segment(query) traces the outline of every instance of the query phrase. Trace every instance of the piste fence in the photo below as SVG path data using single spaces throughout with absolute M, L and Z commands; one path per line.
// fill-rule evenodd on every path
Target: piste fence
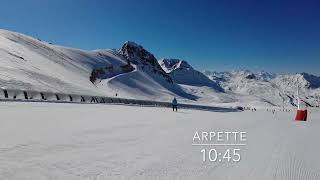
M 59 103 L 67 103 L 90 104 L 120 104 L 142 106 L 165 107 L 170 107 L 173 105 L 169 102 L 153 101 L 145 100 L 131 99 L 114 97 L 94 96 L 89 95 L 69 94 L 62 93 L 48 92 L 28 90 L 24 90 L 6 89 L 0 88 L 0 101 L 11 101 L 32 102 L 36 102 Z M 242 111 L 238 108 L 231 108 L 208 106 L 191 104 L 187 104 L 179 103 L 178 106 L 179 108 L 188 109 L 202 110 L 220 112 L 231 112 Z

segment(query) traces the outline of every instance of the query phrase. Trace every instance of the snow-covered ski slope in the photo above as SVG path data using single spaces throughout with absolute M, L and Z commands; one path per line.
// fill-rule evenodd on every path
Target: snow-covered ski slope
M 293 122 L 294 112 L 281 112 L 277 110 L 275 114 L 262 109 L 255 112 L 247 111 L 239 113 L 224 113 L 187 110 L 181 110 L 176 113 L 169 108 L 162 108 L 109 105 L 48 104 L 44 103 L 16 103 L 0 102 L 0 142 L 0 179 L 5 180 L 38 179 L 52 179 L 84 180 L 95 179 L 99 180 L 122 179 L 221 179 L 235 180 L 239 179 L 254 180 L 316 180 L 320 179 L 320 157 L 318 153 L 319 147 L 320 111 L 312 108 L 307 122 Z M 229 147 L 204 147 L 192 146 L 192 139 L 195 131 L 247 131 L 247 139 L 246 146 L 240 147 L 241 162 L 202 162 L 201 148 L 208 148 L 225 149 Z
M 156 73 L 162 70 L 160 66 L 156 69 L 152 69 L 148 64 L 143 67 L 139 65 L 132 64 L 128 67 L 125 67 L 128 63 L 126 58 L 120 53 L 127 49 L 123 48 L 122 51 L 113 49 L 105 49 L 92 51 L 69 48 L 55 45 L 29 36 L 14 32 L 4 30 L 0 30 L 0 87 L 6 89 L 49 91 L 53 92 L 94 95 L 115 96 L 115 94 L 122 97 L 127 98 L 162 100 L 171 100 L 173 96 L 181 96 L 182 99 L 194 97 L 186 93 L 177 84 L 166 82 L 159 76 Z M 102 76 L 96 79 L 93 84 L 90 80 L 93 70 L 102 71 L 106 72 Z M 123 46 L 130 47 L 125 45 L 133 45 L 129 41 Z M 129 70 L 131 65 L 133 71 Z M 126 71 L 121 69 L 128 69 Z
M 0 30 L 0 67 L 1 69 L 0 80 L 2 88 L 35 90 L 71 93 L 100 94 L 104 94 L 89 81 L 90 74 L 93 68 L 102 64 L 124 64 L 121 59 L 107 51 L 87 51 L 56 46 L 47 43 L 37 39 L 32 38 L 28 36 L 4 30 Z
M 129 73 L 118 74 L 111 78 L 109 78 L 101 84 L 98 81 L 95 85 L 89 80 L 93 69 L 105 68 L 112 65 L 112 72 L 127 64 L 126 60 L 118 54 L 118 51 L 110 49 L 89 51 L 58 46 L 18 33 L 4 30 L 0 30 L 0 83 L 1 87 L 7 89 L 47 91 L 78 94 L 115 96 L 116 92 L 120 97 L 148 98 L 174 96 L 175 92 L 171 92 L 149 77 L 145 73 L 140 71 L 136 71 Z M 134 85 L 124 83 L 124 79 Z

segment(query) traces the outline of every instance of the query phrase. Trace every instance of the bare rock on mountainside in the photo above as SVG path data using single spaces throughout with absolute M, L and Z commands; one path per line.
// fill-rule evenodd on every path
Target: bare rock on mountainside
M 244 78 L 249 79 L 256 79 L 256 76 L 252 73 L 248 75 Z
M 123 46 L 119 49 L 119 53 L 125 57 L 127 58 L 128 64 L 134 64 L 143 70 L 143 71 L 155 74 L 159 74 L 161 76 L 167 81 L 171 83 L 173 83 L 173 82 L 170 76 L 162 69 L 154 55 L 149 52 L 140 45 L 136 44 L 137 43 L 130 41 L 128 41 L 123 44 Z

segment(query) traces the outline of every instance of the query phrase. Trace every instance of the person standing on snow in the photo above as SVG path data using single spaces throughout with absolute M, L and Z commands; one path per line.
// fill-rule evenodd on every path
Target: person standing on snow
M 172 101 L 172 105 L 173 111 L 176 110 L 177 112 L 177 103 L 178 105 L 177 100 L 174 96 L 174 99 Z

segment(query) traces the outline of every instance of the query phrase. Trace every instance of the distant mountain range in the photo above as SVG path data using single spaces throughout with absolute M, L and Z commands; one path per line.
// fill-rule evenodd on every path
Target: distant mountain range
M 51 44 L 35 38 L 18 33 L 4 30 L 0 30 L 0 87 L 10 89 L 24 89 L 70 93 L 77 93 L 95 95 L 116 96 L 140 99 L 162 100 L 169 101 L 176 95 L 179 101 L 202 104 L 211 104 L 253 106 L 295 106 L 297 86 L 300 90 L 300 96 L 306 106 L 318 106 L 320 99 L 320 77 L 306 73 L 280 75 L 266 72 L 253 73 L 247 70 L 241 71 L 219 72 L 208 70 L 201 72 L 194 69 L 188 62 L 183 60 L 166 58 L 159 60 L 142 46 L 130 41 L 124 43 L 120 49 L 104 49 L 91 51 L 69 48 Z
M 214 72 L 206 71 L 204 72 L 211 80 L 216 82 L 227 92 L 231 92 L 240 94 L 247 95 L 255 96 L 260 98 L 264 101 L 269 103 L 273 105 L 282 106 L 291 105 L 296 106 L 297 89 L 299 86 L 300 93 L 300 97 L 305 101 L 306 105 L 311 106 L 318 106 L 319 97 L 320 93 L 319 84 L 320 77 L 319 77 L 305 73 L 296 74 L 278 75 L 266 72 L 253 73 L 247 70 L 243 71 L 219 72 Z

